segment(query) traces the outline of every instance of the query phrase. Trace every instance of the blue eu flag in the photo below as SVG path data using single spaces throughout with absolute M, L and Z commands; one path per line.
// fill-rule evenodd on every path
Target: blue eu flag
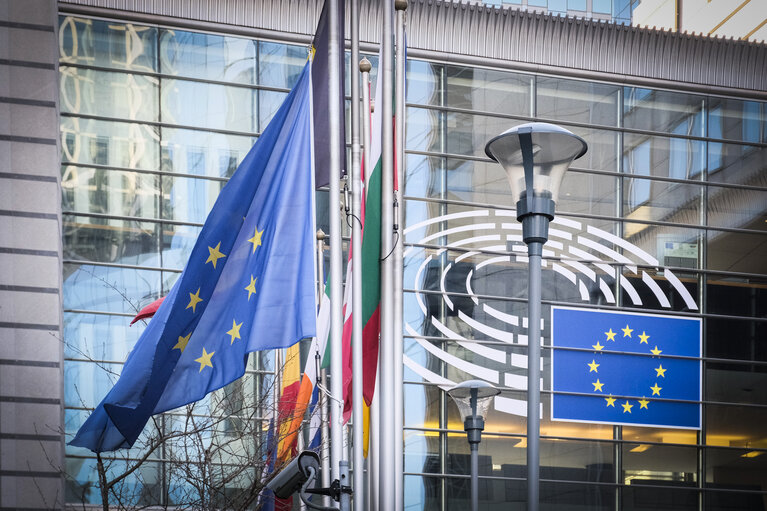
M 552 311 L 552 420 L 557 420 L 700 429 L 701 425 L 701 319 L 554 307 Z
M 313 248 L 314 232 L 314 193 L 312 181 L 312 116 L 310 66 L 308 62 L 296 85 L 220 194 L 204 225 L 185 269 L 128 357 L 119 380 L 79 430 L 71 444 L 99 452 L 131 447 L 151 416 L 198 400 L 242 376 L 249 352 L 273 348 L 284 348 L 315 334 L 316 309 Z

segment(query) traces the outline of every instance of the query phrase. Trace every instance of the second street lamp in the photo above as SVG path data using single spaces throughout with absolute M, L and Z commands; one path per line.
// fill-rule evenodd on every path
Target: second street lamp
M 454 399 L 464 423 L 464 427 L 470 447 L 471 459 L 471 511 L 478 511 L 478 447 L 481 440 L 481 433 L 484 428 L 486 415 L 492 398 L 501 392 L 489 383 L 479 380 L 470 380 L 459 384 L 446 392 Z
M 554 210 L 563 176 L 572 162 L 586 153 L 587 145 L 584 140 L 566 129 L 547 123 L 528 123 L 512 128 L 490 140 L 485 147 L 486 155 L 501 164 L 506 171 L 513 195 L 517 200 L 517 220 L 522 223 L 523 240 L 528 246 L 529 271 L 528 292 L 528 358 L 527 455 L 528 477 L 528 511 L 537 511 L 539 504 L 539 447 L 540 425 L 540 372 L 541 356 L 540 351 L 541 317 L 541 260 L 543 244 L 548 240 L 548 229 L 550 221 L 554 218 Z

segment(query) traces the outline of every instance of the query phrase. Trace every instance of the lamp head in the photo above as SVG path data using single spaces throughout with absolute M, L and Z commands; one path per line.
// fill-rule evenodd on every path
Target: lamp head
M 548 198 L 556 202 L 558 197 L 560 185 L 566 171 L 574 160 L 584 155 L 587 150 L 587 144 L 582 138 L 563 128 L 549 123 L 535 122 L 520 125 L 510 129 L 495 137 L 486 144 L 485 151 L 488 157 L 500 163 L 506 171 L 514 199 L 518 201 L 527 196 L 527 191 L 532 190 L 534 197 Z M 532 183 L 526 183 L 524 164 L 525 153 L 532 158 Z
M 476 416 L 480 416 L 484 420 L 493 397 L 499 394 L 501 391 L 488 382 L 478 380 L 469 380 L 459 384 L 446 392 L 453 398 L 459 410 L 462 419 L 465 423 L 467 417 Z

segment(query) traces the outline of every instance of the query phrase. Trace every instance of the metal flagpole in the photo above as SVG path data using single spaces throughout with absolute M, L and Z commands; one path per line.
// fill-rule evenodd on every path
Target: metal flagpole
M 362 153 L 362 161 L 366 176 L 369 176 L 372 171 L 370 159 L 371 127 L 370 82 L 370 71 L 372 67 L 369 59 L 363 58 L 359 63 L 359 69 L 362 75 L 362 132 L 363 136 Z M 377 463 L 378 459 L 376 446 L 377 438 L 376 432 L 378 428 L 377 416 L 374 415 L 377 393 L 376 391 L 370 408 L 369 431 L 369 448 L 367 462 L 367 493 L 363 509 L 369 511 L 377 509 Z
M 381 58 L 379 65 L 379 78 L 382 82 L 381 106 L 376 104 L 376 108 L 381 108 L 382 157 L 381 252 L 383 258 L 381 276 L 381 303 L 380 374 L 380 409 L 387 412 L 380 415 L 379 509 L 389 511 L 401 511 L 396 508 L 396 475 L 394 418 L 391 412 L 394 408 L 394 388 L 396 384 L 394 380 L 394 330 L 393 299 L 394 271 L 393 260 L 390 256 L 393 248 L 393 154 L 392 113 L 393 75 L 392 63 L 393 21 L 393 0 L 385 0 L 383 4 L 383 28 Z
M 321 430 L 321 455 L 322 487 L 329 487 L 331 482 L 330 473 L 329 436 L 328 409 L 328 400 L 324 392 L 320 391 L 318 394 L 318 401 L 317 406 L 319 407 Z M 322 298 L 325 293 L 324 270 L 324 241 L 327 235 L 321 230 L 317 230 L 317 251 L 318 285 L 319 289 L 318 298 L 318 303 L 322 303 Z M 315 356 L 316 372 L 318 380 L 315 384 L 323 386 L 320 388 L 327 388 L 326 375 L 326 370 L 321 368 L 321 358 L 324 354 L 317 353 L 309 356 Z M 329 496 L 322 496 L 323 505 L 328 506 L 331 504 Z
M 341 157 L 339 148 L 340 142 L 340 119 L 343 114 L 339 103 L 340 85 L 338 78 L 340 67 L 340 48 L 337 40 L 340 20 L 338 20 L 338 0 L 327 0 L 329 4 L 329 47 L 328 51 L 329 89 L 328 113 L 330 125 L 329 142 L 330 146 L 329 193 L 330 280 L 331 290 L 330 336 L 331 352 L 330 370 L 331 382 L 330 410 L 331 420 L 331 476 L 332 480 L 341 479 L 341 463 L 344 459 L 342 413 L 343 406 L 342 369 L 342 330 L 343 326 L 342 307 L 343 288 L 342 283 L 342 243 L 339 207 L 340 196 Z
M 395 106 L 395 138 L 397 186 L 395 197 L 394 221 L 396 232 L 396 244 L 393 254 L 394 281 L 393 292 L 394 313 L 393 324 L 394 356 L 393 360 L 394 378 L 394 406 L 393 413 L 395 469 L 395 508 L 399 510 L 403 509 L 403 408 L 404 404 L 403 393 L 403 266 L 404 222 L 404 204 L 403 200 L 405 157 L 404 151 L 405 117 L 405 16 L 408 5 L 407 0 L 395 0 L 396 20 L 396 63 Z
M 361 210 L 362 185 L 361 178 L 360 117 L 360 73 L 351 72 L 351 99 L 352 179 L 352 260 L 353 269 L 352 298 L 352 405 L 353 427 L 352 443 L 353 449 L 353 492 L 355 509 L 360 510 L 364 508 L 363 433 L 364 433 L 363 402 L 362 319 L 362 270 L 361 251 L 362 247 Z M 359 0 L 351 0 L 351 63 L 359 62 Z

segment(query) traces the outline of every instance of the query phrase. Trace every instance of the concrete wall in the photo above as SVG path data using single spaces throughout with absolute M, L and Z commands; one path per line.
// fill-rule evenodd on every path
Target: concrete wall
M 61 286 L 61 212 L 57 61 L 57 3 L 52 0 L 4 0 L 0 5 L 0 509 L 50 509 L 63 507 L 63 480 L 60 469 L 63 458 L 63 366 Z

